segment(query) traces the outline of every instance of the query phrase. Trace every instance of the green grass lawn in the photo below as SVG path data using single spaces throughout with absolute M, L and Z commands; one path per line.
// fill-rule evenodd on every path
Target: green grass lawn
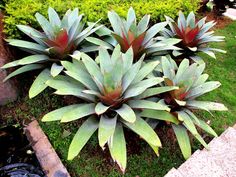
M 219 80 L 223 85 L 218 89 L 210 93 L 203 97 L 204 100 L 215 101 L 223 103 L 228 107 L 229 111 L 227 112 L 213 112 L 214 118 L 208 113 L 202 112 L 198 113 L 200 117 L 206 120 L 210 120 L 212 126 L 219 134 L 223 132 L 226 127 L 231 126 L 236 122 L 236 40 L 235 36 L 236 22 L 235 22 L 224 28 L 216 31 L 217 34 L 226 36 L 225 42 L 212 45 L 214 47 L 223 49 L 227 51 L 227 54 L 218 54 L 216 60 L 215 60 L 204 55 L 204 59 L 207 64 L 207 69 L 206 73 L 210 74 L 209 80 Z M 117 169 L 117 167 L 112 161 L 107 150 L 103 151 L 98 146 L 97 137 L 93 136 L 85 148 L 81 151 L 80 156 L 70 162 L 65 160 L 67 156 L 67 151 L 71 140 L 78 127 L 78 122 L 67 124 L 59 124 L 57 121 L 52 123 L 40 123 L 45 132 L 48 136 L 53 146 L 63 160 L 64 163 L 73 177 L 83 176 L 87 177 L 88 176 L 123 176 Z M 133 148 L 128 148 L 128 162 L 126 174 L 124 176 L 130 177 L 139 176 L 154 176 L 161 177 L 173 167 L 177 167 L 184 161 L 173 135 L 168 126 L 164 126 L 159 130 L 157 131 L 163 143 L 163 147 L 160 151 L 160 157 L 156 157 L 147 144 L 137 137 L 133 139 L 128 137 L 127 146 L 132 147 Z M 16 102 L 0 108 L 0 117 L 10 123 L 14 120 L 30 119 L 33 117 L 40 118 L 49 111 L 59 107 L 63 104 L 63 100 L 59 97 L 47 92 L 30 101 L 27 96 L 20 99 Z M 193 140 L 193 149 L 199 149 L 201 146 Z

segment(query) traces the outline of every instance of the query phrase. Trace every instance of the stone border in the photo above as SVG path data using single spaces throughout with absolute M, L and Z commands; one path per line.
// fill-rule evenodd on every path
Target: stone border
M 32 147 L 41 166 L 47 177 L 70 177 L 70 175 L 67 170 L 62 163 L 60 159 L 51 145 L 47 137 L 42 130 L 37 121 L 38 120 L 33 120 L 29 125 L 24 128 L 27 138 L 29 141 Z

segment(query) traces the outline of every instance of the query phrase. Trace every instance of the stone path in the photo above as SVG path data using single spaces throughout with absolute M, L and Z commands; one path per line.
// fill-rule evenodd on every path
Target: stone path
M 225 11 L 224 16 L 226 16 L 232 19 L 232 20 L 236 20 L 236 9 L 232 8 L 228 8 L 226 12 Z
M 234 128 L 230 127 L 220 136 L 212 140 L 209 144 L 210 150 L 202 149 L 204 150 L 198 150 L 184 163 L 177 169 L 173 168 L 164 176 L 167 177 L 236 177 L 236 123 Z

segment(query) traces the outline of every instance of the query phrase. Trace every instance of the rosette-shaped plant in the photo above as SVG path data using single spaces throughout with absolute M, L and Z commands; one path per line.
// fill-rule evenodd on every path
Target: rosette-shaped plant
M 103 149 L 107 143 L 111 155 L 115 162 L 119 165 L 120 169 L 124 172 L 126 167 L 126 143 L 123 130 L 124 127 L 133 131 L 143 138 L 153 149 L 157 153 L 161 143 L 157 135 L 147 122 L 138 115 L 145 109 L 156 110 L 161 110 L 165 113 L 171 109 L 162 102 L 156 102 L 146 99 L 146 98 L 156 94 L 175 89 L 175 87 L 158 87 L 150 88 L 164 81 L 163 78 L 155 77 L 147 78 L 147 75 L 152 72 L 159 62 L 156 61 L 145 64 L 143 61 L 144 56 L 137 62 L 133 65 L 133 53 L 131 48 L 124 55 L 120 51 L 120 46 L 116 46 L 111 57 L 105 48 L 100 48 L 98 57 L 100 64 L 98 65 L 94 60 L 84 53 L 81 53 L 82 60 L 74 60 L 73 63 L 64 60 L 62 64 L 66 69 L 65 73 L 69 76 L 58 76 L 46 82 L 51 87 L 56 89 L 56 94 L 63 95 L 73 95 L 85 101 L 82 103 L 71 105 L 58 109 L 47 114 L 43 117 L 42 121 L 55 121 L 68 122 L 77 120 L 83 118 L 87 119 L 80 127 L 76 133 L 70 145 L 67 159 L 71 160 L 78 155 L 81 150 L 95 131 L 98 130 L 98 136 L 99 144 Z
M 181 60 L 185 58 L 190 59 L 191 59 L 197 62 L 197 61 L 201 60 L 201 57 L 197 55 L 200 51 L 214 58 L 216 58 L 214 51 L 219 52 L 225 53 L 225 51 L 223 50 L 218 49 L 209 47 L 208 44 L 211 42 L 219 42 L 224 40 L 224 36 L 214 36 L 214 31 L 211 31 L 211 28 L 216 24 L 214 21 L 206 22 L 206 17 L 201 19 L 202 20 L 197 21 L 193 12 L 191 12 L 186 19 L 184 15 L 180 10 L 177 23 L 172 19 L 170 17 L 166 17 L 167 22 L 169 22 L 169 29 L 165 28 L 162 32 L 162 34 L 166 39 L 175 37 L 176 38 L 181 39 L 181 41 L 175 46 L 178 46 L 181 50 L 174 51 L 172 56 L 173 58 Z
M 172 126 L 178 141 L 180 147 L 184 157 L 186 158 L 190 157 L 191 153 L 191 149 L 188 131 L 203 145 L 207 148 L 207 145 L 204 140 L 200 135 L 197 130 L 195 126 L 199 127 L 213 136 L 217 136 L 213 129 L 206 123 L 195 115 L 195 110 L 204 110 L 210 112 L 211 110 L 226 111 L 227 109 L 224 105 L 216 102 L 200 101 L 196 99 L 204 94 L 213 90 L 217 88 L 221 85 L 218 81 L 211 81 L 205 82 L 208 78 L 208 74 L 202 74 L 205 68 L 205 64 L 200 64 L 195 63 L 190 65 L 188 59 L 183 59 L 178 68 L 173 59 L 168 58 L 164 57 L 161 62 L 164 78 L 164 86 L 175 86 L 179 88 L 162 94 L 160 96 L 171 109 L 170 114 L 175 118 L 168 120 Z M 157 118 L 161 116 L 157 111 L 153 110 L 145 110 L 141 113 L 141 117 Z M 161 117 L 160 120 L 164 120 Z
M 35 81 L 36 83 L 32 85 L 30 92 L 30 98 L 35 96 L 46 88 L 46 85 L 42 83 L 51 76 L 55 77 L 57 75 L 63 70 L 63 66 L 60 65 L 60 61 L 67 60 L 71 60 L 71 56 L 81 44 L 85 38 L 94 32 L 102 26 L 94 28 L 95 24 L 91 24 L 85 30 L 82 20 L 83 15 L 79 15 L 78 9 L 68 10 L 61 21 L 59 16 L 53 8 L 49 8 L 48 13 L 49 21 L 45 17 L 38 13 L 37 12 L 35 16 L 43 31 L 41 32 L 28 26 L 24 25 L 18 25 L 17 27 L 24 33 L 36 42 L 31 42 L 23 40 L 13 39 L 7 39 L 10 45 L 18 47 L 23 50 L 33 54 L 22 59 L 18 60 L 8 63 L 1 68 L 4 69 L 18 66 L 22 66 L 10 74 L 4 79 L 6 80 L 21 73 L 33 70 L 51 67 L 51 71 L 43 70 L 39 77 Z M 39 85 L 41 86 L 39 89 Z
M 112 11 L 108 11 L 108 16 L 112 30 L 104 26 L 96 32 L 102 40 L 97 38 L 91 37 L 85 39 L 95 44 L 96 46 L 89 48 L 91 50 L 96 50 L 99 46 L 103 46 L 109 49 L 113 49 L 118 43 L 121 47 L 122 52 L 126 52 L 131 46 L 134 53 L 134 59 L 136 60 L 140 58 L 143 54 L 155 56 L 155 55 L 159 55 L 162 53 L 166 53 L 166 50 L 176 50 L 179 48 L 172 46 L 181 40 L 172 38 L 161 40 L 156 35 L 161 31 L 162 31 L 167 24 L 166 22 L 157 23 L 149 28 L 150 15 L 146 15 L 141 19 L 139 23 L 137 23 L 136 16 L 134 9 L 132 7 L 128 10 L 127 19 L 120 17 L 116 12 Z

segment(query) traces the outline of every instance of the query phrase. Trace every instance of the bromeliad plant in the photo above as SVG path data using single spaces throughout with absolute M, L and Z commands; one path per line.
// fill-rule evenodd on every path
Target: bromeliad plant
M 56 94 L 63 95 L 73 95 L 85 101 L 83 103 L 71 105 L 58 109 L 47 114 L 43 117 L 42 121 L 55 121 L 68 122 L 77 120 L 82 118 L 86 118 L 86 120 L 77 131 L 70 145 L 67 159 L 71 160 L 78 155 L 81 150 L 95 131 L 98 130 L 98 136 L 99 144 L 103 149 L 107 143 L 111 155 L 115 162 L 119 165 L 120 169 L 124 172 L 126 167 L 126 143 L 123 130 L 123 127 L 130 129 L 142 137 L 152 148 L 158 155 L 158 148 L 162 145 L 157 135 L 147 122 L 139 116 L 140 112 L 145 109 L 156 110 L 165 110 L 164 113 L 170 109 L 161 102 L 150 101 L 145 98 L 156 94 L 175 89 L 175 87 L 151 88 L 163 81 L 163 78 L 156 77 L 146 78 L 160 62 L 156 61 L 145 64 L 143 61 L 144 56 L 137 62 L 133 65 L 133 53 L 131 48 L 124 55 L 120 51 L 120 46 L 117 46 L 114 50 L 111 57 L 104 48 L 100 48 L 98 57 L 100 62 L 99 66 L 92 58 L 82 52 L 81 56 L 82 60 L 74 60 L 73 63 L 64 60 L 62 64 L 66 69 L 65 73 L 69 76 L 58 76 L 53 79 L 46 82 L 50 87 L 56 89 Z
M 193 12 L 192 12 L 185 18 L 184 14 L 180 11 L 177 23 L 172 19 L 170 17 L 166 17 L 167 22 L 168 20 L 169 25 L 169 29 L 165 28 L 162 32 L 162 34 L 166 39 L 175 37 L 176 38 L 181 39 L 181 40 L 176 46 L 180 48 L 182 50 L 173 51 L 172 53 L 172 57 L 181 61 L 181 60 L 185 58 L 194 60 L 196 62 L 200 62 L 198 61 L 202 59 L 201 58 L 197 53 L 202 52 L 214 58 L 216 58 L 214 51 L 224 53 L 226 52 L 223 50 L 208 47 L 209 42 L 219 42 L 224 40 L 224 36 L 215 36 L 213 35 L 214 31 L 210 31 L 212 27 L 216 24 L 214 21 L 206 22 L 206 17 L 201 19 L 202 20 L 197 21 Z
M 30 90 L 29 94 L 31 98 L 35 96 L 44 90 L 46 87 L 46 85 L 42 83 L 45 82 L 45 79 L 49 79 L 51 76 L 55 77 L 63 70 L 63 66 L 60 65 L 60 62 L 66 60 L 71 60 L 71 56 L 77 49 L 85 40 L 84 39 L 93 33 L 102 26 L 95 27 L 95 23 L 89 25 L 85 30 L 82 20 L 83 14 L 79 15 L 78 9 L 77 8 L 72 11 L 68 10 L 61 21 L 59 16 L 53 8 L 49 8 L 48 11 L 49 22 L 45 17 L 38 13 L 37 12 L 35 16 L 43 31 L 41 32 L 28 26 L 22 25 L 17 26 L 20 30 L 36 42 L 31 42 L 22 40 L 14 39 L 10 39 L 6 40 L 10 45 L 18 47 L 23 50 L 33 54 L 22 59 L 11 62 L 3 66 L 2 69 L 5 69 L 18 66 L 22 66 L 20 68 L 8 75 L 5 79 L 6 80 L 21 73 L 38 69 L 46 68 L 51 67 L 50 72 L 46 69 L 41 72 L 41 73 L 36 79 Z
M 196 117 L 194 113 L 195 110 L 204 110 L 209 112 L 212 110 L 224 111 L 228 109 L 223 104 L 212 102 L 195 100 L 200 96 L 213 90 L 217 88 L 221 85 L 219 81 L 211 81 L 205 82 L 208 78 L 208 74 L 202 74 L 205 68 L 205 64 L 200 64 L 195 63 L 190 65 L 188 59 L 183 60 L 178 67 L 173 59 L 168 58 L 164 57 L 161 64 L 164 77 L 164 86 L 175 86 L 179 88 L 162 94 L 160 96 L 171 109 L 170 114 L 176 117 L 174 118 L 176 119 L 168 120 L 172 126 L 178 141 L 180 147 L 184 157 L 186 158 L 190 157 L 191 153 L 191 149 L 188 131 L 195 136 L 207 149 L 207 145 L 196 129 L 195 125 L 201 128 L 213 136 L 218 136 L 214 131 L 208 124 Z M 141 115 L 143 117 L 159 117 L 158 113 L 154 110 L 144 110 Z
M 116 12 L 112 11 L 108 11 L 108 17 L 113 30 L 111 30 L 104 26 L 96 32 L 102 40 L 97 38 L 91 37 L 85 38 L 90 42 L 98 46 L 88 48 L 91 50 L 96 50 L 99 46 L 103 46 L 109 49 L 113 50 L 113 49 L 118 43 L 121 47 L 122 52 L 126 52 L 131 46 L 134 53 L 134 59 L 136 60 L 140 58 L 144 53 L 148 56 L 153 55 L 151 56 L 159 55 L 164 53 L 168 50 L 176 50 L 179 48 L 172 46 L 181 40 L 172 38 L 161 40 L 156 36 L 160 31 L 162 31 L 167 24 L 166 22 L 157 23 L 149 28 L 148 25 L 149 25 L 150 15 L 145 15 L 137 25 L 136 15 L 134 10 L 132 7 L 128 10 L 127 19 L 121 18 Z

